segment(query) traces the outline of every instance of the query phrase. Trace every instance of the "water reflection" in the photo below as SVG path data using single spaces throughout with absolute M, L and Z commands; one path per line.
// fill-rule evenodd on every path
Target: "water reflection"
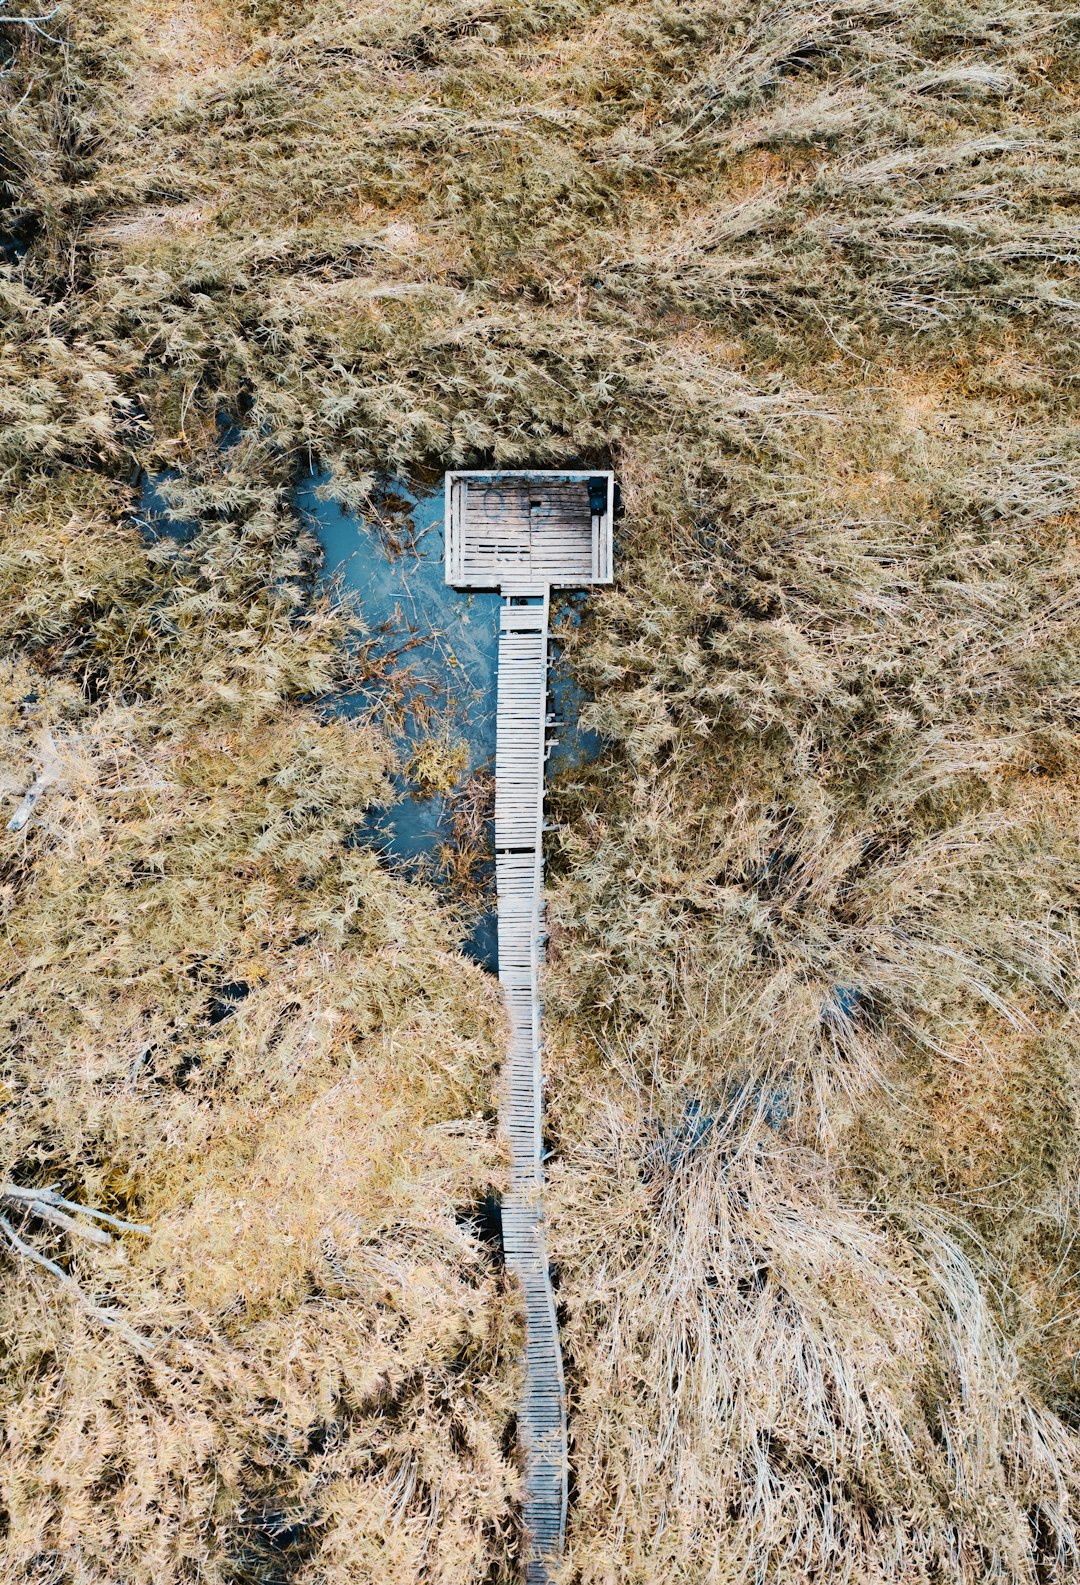
M 397 803 L 372 810 L 355 835 L 392 861 L 441 884 L 451 878 L 464 841 L 475 849 L 486 824 L 485 856 L 472 869 L 489 905 L 478 913 L 464 950 L 493 972 L 497 969 L 497 934 L 490 824 L 483 798 L 490 800 L 496 742 L 496 682 L 500 596 L 495 592 L 460 593 L 444 583 L 443 490 L 415 491 L 397 481 L 377 495 L 365 516 L 349 511 L 335 497 L 329 472 L 313 470 L 295 486 L 295 505 L 324 550 L 324 580 L 337 582 L 354 595 L 372 639 L 374 656 L 384 658 L 395 679 L 389 688 L 384 677 L 366 690 L 338 702 L 345 713 L 375 712 L 399 748 L 404 769 L 396 779 Z M 551 776 L 597 755 L 601 738 L 579 724 L 584 697 L 562 664 L 554 637 L 551 648 L 549 712 L 555 719 L 548 769 Z M 172 505 L 176 469 L 139 474 L 136 522 L 146 542 L 193 540 L 201 526 Z M 558 598 L 555 628 L 578 622 L 589 594 L 585 591 Z M 237 419 L 223 409 L 217 416 L 220 450 L 233 449 L 245 436 Z M 434 740 L 436 756 L 443 752 L 444 782 L 435 788 L 419 762 Z
M 587 589 L 558 596 L 558 611 L 553 615 L 551 640 L 549 644 L 549 714 L 555 718 L 548 764 L 549 775 L 554 775 L 597 757 L 604 744 L 599 733 L 580 724 L 583 708 L 589 701 L 589 697 L 574 680 L 563 660 L 558 640 L 559 631 L 567 627 L 577 627 L 591 594 Z

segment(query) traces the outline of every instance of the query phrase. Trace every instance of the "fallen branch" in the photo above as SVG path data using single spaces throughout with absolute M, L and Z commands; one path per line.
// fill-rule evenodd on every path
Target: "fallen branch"
M 92 1222 L 79 1222 L 75 1217 L 82 1216 L 104 1222 L 120 1231 L 129 1231 L 149 1235 L 151 1229 L 146 1225 L 127 1222 L 103 1212 L 66 1199 L 51 1188 L 30 1189 L 3 1182 L 0 1186 L 0 1201 L 9 1211 L 13 1208 L 98 1244 L 112 1244 L 114 1238 Z M 95 1303 L 68 1272 L 22 1237 L 6 1216 L 0 1214 L 0 1236 L 13 1253 L 50 1273 L 92 1318 L 121 1337 L 144 1358 L 150 1358 L 152 1342 L 134 1329 L 115 1311 Z
M 0 0 L 0 22 L 6 25 L 21 25 L 51 43 L 60 44 L 60 40 L 44 31 L 43 24 L 50 22 L 57 16 L 62 8 L 61 5 L 54 6 L 52 10 L 38 15 L 6 15 L 3 10 L 8 0 Z
M 39 751 L 40 769 L 33 777 L 17 808 L 5 827 L 10 832 L 18 833 L 26 826 L 37 804 L 45 792 L 57 781 L 60 771 L 60 755 L 52 731 L 45 727 L 40 734 Z M 20 19 L 3 17 L 2 9 L 5 0 L 0 0 L 0 21 L 14 21 Z
M 38 1216 L 99 1243 L 113 1241 L 100 1229 L 91 1225 L 77 1223 L 64 1213 L 86 1216 L 114 1227 L 119 1231 L 134 1232 L 149 1236 L 152 1230 L 148 1225 L 129 1222 L 99 1210 L 64 1198 L 52 1187 L 26 1188 L 7 1183 L 0 1183 L 0 1201 L 12 1202 Z
M 36 776 L 7 824 L 8 832 L 19 832 L 26 826 L 40 797 L 52 782 L 53 778 L 43 773 Z

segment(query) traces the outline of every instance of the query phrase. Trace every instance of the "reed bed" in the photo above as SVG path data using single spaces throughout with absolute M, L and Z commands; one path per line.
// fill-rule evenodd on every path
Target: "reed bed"
M 514 1580 L 520 1491 L 513 1416 L 520 1320 L 476 1208 L 503 1179 L 493 1100 L 504 1032 L 492 985 L 456 952 L 461 915 L 380 865 L 353 837 L 393 767 L 380 719 L 341 719 L 335 703 L 359 684 L 395 690 L 357 610 L 319 583 L 319 548 L 295 515 L 293 483 L 316 460 L 355 510 L 385 477 L 465 465 L 614 465 L 623 490 L 617 577 L 563 641 L 605 751 L 554 781 L 550 854 L 549 1215 L 570 1386 L 573 1488 L 566 1585 L 835 1581 L 1055 1585 L 1078 1578 L 1076 839 L 1077 835 L 1076 26 L 1055 0 L 896 6 L 888 0 L 511 0 L 383 4 L 99 0 L 36 27 L 0 20 L 3 362 L 0 402 L 0 767 L 13 829 L 2 836 L 0 1573 L 44 1585 Z M 138 480 L 163 474 L 178 535 L 138 529 Z M 483 786 L 459 812 L 464 881 L 478 874 Z

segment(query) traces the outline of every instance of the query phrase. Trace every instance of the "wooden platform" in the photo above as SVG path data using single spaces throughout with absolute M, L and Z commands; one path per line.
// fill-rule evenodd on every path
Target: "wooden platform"
M 456 472 L 446 475 L 446 582 L 460 588 L 498 588 L 505 594 L 541 587 L 573 587 L 610 581 L 612 556 L 613 477 L 610 473 L 486 472 Z
M 520 1282 L 526 1319 L 525 1380 L 518 1424 L 526 1459 L 525 1525 L 529 1537 L 526 1564 L 527 1585 L 547 1585 L 565 1541 L 568 1464 L 564 1376 L 542 1212 L 542 974 L 545 943 L 542 850 L 544 771 L 547 749 L 548 626 L 550 587 L 608 581 L 611 575 L 612 480 L 610 475 L 447 474 L 447 581 L 458 587 L 498 587 L 507 598 L 499 614 L 495 826 L 499 975 L 510 1021 L 510 1044 L 504 1084 L 503 1116 L 510 1143 L 511 1184 L 501 1210 L 506 1264 Z

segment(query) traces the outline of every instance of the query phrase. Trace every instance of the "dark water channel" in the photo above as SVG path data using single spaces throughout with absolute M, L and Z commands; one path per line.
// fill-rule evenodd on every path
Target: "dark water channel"
M 137 481 L 139 498 L 135 521 L 145 542 L 151 544 L 164 538 L 183 543 L 192 540 L 200 530 L 198 520 L 183 517 L 176 512 L 168 498 L 170 484 L 182 477 L 177 470 L 167 469 L 153 474 L 141 473 Z

